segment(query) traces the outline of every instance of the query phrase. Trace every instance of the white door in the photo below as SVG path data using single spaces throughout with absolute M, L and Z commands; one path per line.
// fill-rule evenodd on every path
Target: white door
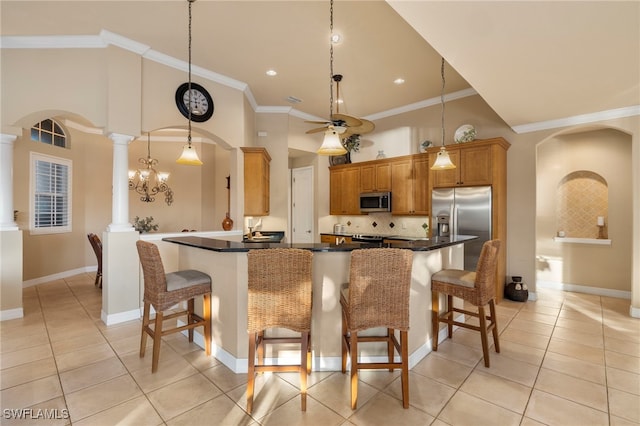
M 314 212 L 313 197 L 314 192 L 313 183 L 313 167 L 297 168 L 292 170 L 292 204 L 291 208 L 292 216 L 292 243 L 313 243 L 314 238 L 313 213 Z

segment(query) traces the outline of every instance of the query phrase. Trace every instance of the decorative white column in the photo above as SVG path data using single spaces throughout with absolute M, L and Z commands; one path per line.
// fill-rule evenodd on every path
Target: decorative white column
M 109 137 L 113 142 L 113 160 L 112 193 L 112 222 L 107 229 L 108 232 L 126 232 L 133 231 L 133 226 L 128 221 L 128 216 L 129 212 L 128 205 L 128 145 L 133 140 L 133 136 L 115 133 L 110 133 Z
M 7 134 L 0 134 L 0 231 L 17 231 L 18 227 L 14 219 L 13 204 L 13 155 L 14 143 L 18 136 Z
M 10 134 L 0 134 L 0 321 L 16 319 L 24 317 L 22 294 L 23 268 L 23 243 L 22 232 L 18 227 L 14 219 L 13 206 L 13 155 L 14 143 L 18 136 Z
M 129 210 L 128 205 L 128 145 L 134 137 L 116 133 L 112 133 L 108 136 L 113 142 L 112 213 L 112 222 L 103 234 L 103 282 L 101 318 L 106 325 L 110 325 L 139 318 L 141 304 L 138 255 L 136 248 L 136 242 L 139 238 L 139 234 L 128 221 Z

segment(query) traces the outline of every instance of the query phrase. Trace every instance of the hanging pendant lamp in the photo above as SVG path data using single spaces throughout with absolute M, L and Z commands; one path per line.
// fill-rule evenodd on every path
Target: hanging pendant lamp
M 183 150 L 180 156 L 175 162 L 179 164 L 190 165 L 202 165 L 203 163 L 199 158 L 195 149 L 192 145 L 192 131 L 191 127 L 193 103 L 192 82 L 191 72 L 192 62 L 192 3 L 197 0 L 188 0 L 188 10 L 189 14 L 188 25 L 188 91 L 189 95 L 188 110 L 188 133 L 187 144 L 183 146 Z
M 436 160 L 434 164 L 431 168 L 433 170 L 442 170 L 455 169 L 456 167 L 453 163 L 445 147 L 445 117 L 444 110 L 445 106 L 444 97 L 445 80 L 444 73 L 444 66 L 445 62 L 443 57 L 442 59 L 441 66 L 441 77 L 442 81 L 441 98 L 441 131 L 442 145 L 439 152 L 437 154 Z
M 339 155 L 343 155 L 348 152 L 341 142 L 340 134 L 345 129 L 338 126 L 330 125 L 325 132 L 323 142 L 321 146 L 317 151 L 317 154 L 322 155 L 328 155 L 332 156 Z M 330 7 L 330 72 L 329 76 L 330 86 L 330 109 L 329 120 L 333 119 L 333 105 L 334 101 L 333 96 L 333 81 L 334 76 L 333 69 L 333 0 L 330 0 Z

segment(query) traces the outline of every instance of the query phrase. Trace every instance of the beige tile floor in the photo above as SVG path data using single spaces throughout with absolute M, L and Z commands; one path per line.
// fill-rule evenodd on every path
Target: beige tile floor
M 266 374 L 258 378 L 253 416 L 245 413 L 246 374 L 235 374 L 179 334 L 164 338 L 158 374 L 150 374 L 150 352 L 144 360 L 138 357 L 140 321 L 106 327 L 100 320 L 101 294 L 88 273 L 24 289 L 24 318 L 0 323 L 0 350 L 1 424 L 154 425 L 446 425 L 640 425 L 640 320 L 628 317 L 629 300 L 540 289 L 537 302 L 520 303 L 504 301 L 497 307 L 502 353 L 491 352 L 491 368 L 484 368 L 478 334 L 461 329 L 410 371 L 410 409 L 403 410 L 398 372 L 362 372 L 359 387 L 359 409 L 350 410 L 348 378 L 339 372 L 315 372 L 311 374 L 307 413 L 300 412 L 297 374 Z M 31 418 L 49 408 L 59 419 L 14 420 L 5 409 L 31 408 Z

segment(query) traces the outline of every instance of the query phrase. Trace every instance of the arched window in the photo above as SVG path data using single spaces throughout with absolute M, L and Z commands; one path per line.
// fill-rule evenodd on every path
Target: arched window
M 31 129 L 31 139 L 35 141 L 64 148 L 68 148 L 67 143 L 67 138 L 61 126 L 52 119 L 47 119 L 35 124 Z

